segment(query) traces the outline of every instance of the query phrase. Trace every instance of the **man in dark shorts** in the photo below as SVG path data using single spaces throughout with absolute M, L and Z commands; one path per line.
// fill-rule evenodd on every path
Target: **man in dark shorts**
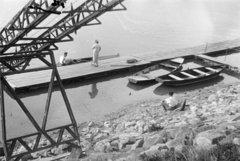
M 169 95 L 170 97 L 162 101 L 162 105 L 165 111 L 171 111 L 175 110 L 180 107 L 180 111 L 183 111 L 185 107 L 186 103 L 186 99 L 185 98 L 183 102 L 181 102 L 174 96 L 174 92 L 169 92 Z

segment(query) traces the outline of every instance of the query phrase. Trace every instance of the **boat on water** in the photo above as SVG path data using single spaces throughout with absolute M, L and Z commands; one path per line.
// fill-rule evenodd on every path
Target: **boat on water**
M 184 58 L 173 58 L 175 59 L 170 59 L 161 63 L 159 63 L 155 65 L 151 66 L 136 73 L 131 76 L 128 77 L 129 82 L 137 84 L 138 83 L 146 82 L 151 81 L 155 81 L 155 78 L 165 74 L 180 70 L 181 70 L 182 66 L 182 65 L 184 62 Z
M 221 65 L 216 65 L 214 66 L 208 66 L 196 68 L 189 69 L 180 71 L 174 72 L 164 75 L 157 77 L 156 76 L 156 81 L 157 81 L 163 85 L 174 86 L 179 86 L 191 84 L 209 80 L 219 76 L 223 71 L 226 67 L 227 66 Z

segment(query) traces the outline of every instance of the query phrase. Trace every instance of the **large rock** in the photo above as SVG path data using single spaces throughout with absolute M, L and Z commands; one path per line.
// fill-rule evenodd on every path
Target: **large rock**
M 206 147 L 212 145 L 212 140 L 209 139 L 205 137 L 196 137 L 195 140 L 196 145 L 200 147 Z
M 233 143 L 233 139 L 235 138 L 235 134 L 233 133 L 229 135 L 228 135 L 219 142 L 220 145 L 224 145 L 228 144 L 229 145 Z
M 123 134 L 119 135 L 118 147 L 120 151 L 121 150 L 125 148 L 127 144 L 134 144 L 136 141 L 136 135 L 132 134 Z
M 125 125 L 121 124 L 118 124 L 116 128 L 115 127 L 115 132 L 119 133 L 120 132 L 124 131 L 125 129 Z
M 144 142 L 144 139 L 139 139 L 141 140 L 137 140 L 131 147 L 131 150 L 134 150 L 143 146 Z
M 145 124 L 146 123 L 142 120 L 140 120 L 136 122 L 136 125 L 139 127 L 143 127 Z
M 164 141 L 162 137 L 158 134 L 154 134 L 156 135 L 150 136 L 145 138 L 143 146 L 144 148 L 148 148 L 158 143 L 164 143 Z
M 240 114 L 237 115 L 232 118 L 232 121 L 239 121 L 240 119 Z
M 79 143 L 83 146 L 86 151 L 87 151 L 91 148 L 92 144 L 90 142 L 83 138 L 80 139 L 81 143 Z
M 28 161 L 34 158 L 29 154 L 27 154 L 25 155 L 21 158 L 21 161 Z
M 81 156 L 82 158 L 83 153 L 82 155 L 82 151 L 81 148 L 77 148 L 73 147 L 70 155 L 65 158 L 65 161 L 77 161 Z
M 131 126 L 135 126 L 136 124 L 136 122 L 134 121 L 130 121 L 132 122 L 127 122 L 123 125 L 125 125 L 125 128 L 127 128 Z
M 93 139 L 95 142 L 102 140 L 108 137 L 108 134 L 104 133 L 100 133 L 96 135 Z
M 152 150 L 150 149 L 145 151 L 140 153 L 139 158 L 144 161 L 146 160 L 150 160 L 154 159 L 158 157 L 160 158 L 162 155 L 161 151 L 157 150 Z
M 51 153 L 57 155 L 64 153 L 63 152 L 62 148 L 60 147 L 55 147 L 51 149 Z M 38 153 L 33 153 L 35 157 L 35 155 Z
M 174 149 L 176 151 L 181 152 L 182 151 L 184 146 L 185 146 L 183 142 L 182 143 L 182 139 L 176 139 L 174 140 L 168 141 L 166 144 L 166 145 L 168 148 L 169 149 Z
M 100 131 L 101 130 L 97 127 L 92 127 L 89 132 L 92 133 L 93 136 L 97 135 Z
M 208 97 L 208 101 L 211 102 L 215 101 L 217 98 L 218 97 L 214 94 L 212 94 Z
M 194 130 L 196 133 L 200 133 L 208 130 L 216 129 L 216 126 L 210 125 L 203 125 L 205 126 L 201 126 L 194 129 Z
M 160 134 L 165 140 L 166 143 L 169 139 L 170 140 L 175 139 L 175 137 L 177 133 L 178 129 L 169 129 L 161 131 L 161 134 Z
M 199 133 L 198 133 L 195 139 L 195 142 L 196 146 L 205 147 L 210 145 L 220 143 L 218 142 L 222 140 L 222 139 L 226 137 L 224 133 L 220 131 L 214 130 L 210 130 L 206 131 L 203 132 Z
M 106 140 L 102 141 L 97 142 L 94 148 L 95 151 L 100 152 L 109 152 L 111 148 L 111 147 L 110 143 Z
M 109 121 L 105 121 L 107 122 L 104 122 L 103 126 L 104 124 L 104 127 L 109 128 L 111 126 L 111 122 Z
M 240 145 L 240 138 L 234 138 L 233 140 L 233 144 Z
M 157 150 L 168 149 L 167 145 L 165 144 L 160 143 L 155 145 L 154 145 L 149 148 L 151 150 Z
M 193 130 L 187 126 L 183 126 L 185 127 L 181 127 L 177 132 L 176 130 L 176 134 L 175 139 L 177 140 L 181 140 L 183 144 L 184 143 L 186 145 L 193 145 L 193 140 L 195 136 L 195 134 Z

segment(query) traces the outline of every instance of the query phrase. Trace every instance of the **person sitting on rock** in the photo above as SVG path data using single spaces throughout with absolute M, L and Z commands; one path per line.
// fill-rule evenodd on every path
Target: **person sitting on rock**
M 172 92 L 169 92 L 169 95 L 170 97 L 162 101 L 162 105 L 165 111 L 171 111 L 175 110 L 180 107 L 181 107 L 180 110 L 181 111 L 183 111 L 185 107 L 186 102 L 186 98 L 182 103 L 174 96 L 174 92 L 170 91 Z

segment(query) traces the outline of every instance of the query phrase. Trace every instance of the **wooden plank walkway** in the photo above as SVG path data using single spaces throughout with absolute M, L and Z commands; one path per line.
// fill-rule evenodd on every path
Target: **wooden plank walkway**
M 126 69 L 136 66 L 138 66 L 150 64 L 150 62 L 144 60 L 138 59 L 137 58 L 138 62 L 133 64 L 128 64 L 127 61 L 128 59 L 132 59 L 135 57 L 129 56 L 125 56 L 121 57 L 122 56 L 119 57 L 110 59 L 102 60 L 99 61 L 99 67 L 96 67 L 92 66 L 90 62 L 86 63 L 78 64 L 71 65 L 58 67 L 58 69 L 60 76 L 62 80 L 66 80 L 79 78 L 79 79 L 83 78 L 94 77 L 108 74 L 109 73 Z M 43 85 L 44 86 L 50 82 L 51 74 L 51 70 L 47 70 L 43 71 L 31 72 L 27 73 L 17 74 L 7 76 L 7 79 L 10 84 L 15 90 L 18 89 L 29 87 L 35 87 Z M 113 66 L 113 65 L 117 65 L 118 66 Z
M 189 48 L 180 49 L 166 52 L 160 52 L 144 54 L 139 54 L 128 56 L 121 56 L 116 58 L 104 60 L 99 61 L 99 67 L 95 67 L 90 65 L 90 63 L 86 63 L 70 65 L 68 66 L 58 67 L 58 70 L 63 81 L 64 80 L 79 79 L 84 78 L 101 76 L 116 72 L 116 71 L 125 70 L 136 69 L 136 67 L 143 68 L 143 67 L 151 65 L 151 63 L 155 63 L 167 59 L 177 57 L 187 56 L 194 55 L 207 54 L 216 52 L 221 51 L 232 48 L 240 48 L 240 39 L 234 39 L 236 40 L 227 41 L 216 43 L 208 43 L 206 50 L 206 45 L 202 45 Z M 43 85 L 47 85 L 50 80 L 51 70 L 43 71 L 34 72 L 19 74 L 11 75 L 7 76 L 7 79 L 15 89 L 18 89 L 32 87 L 34 88 Z M 126 61 L 130 59 L 136 59 L 140 61 L 133 64 L 128 64 Z M 212 57 L 211 60 L 215 60 Z M 207 57 L 209 60 L 211 59 Z

